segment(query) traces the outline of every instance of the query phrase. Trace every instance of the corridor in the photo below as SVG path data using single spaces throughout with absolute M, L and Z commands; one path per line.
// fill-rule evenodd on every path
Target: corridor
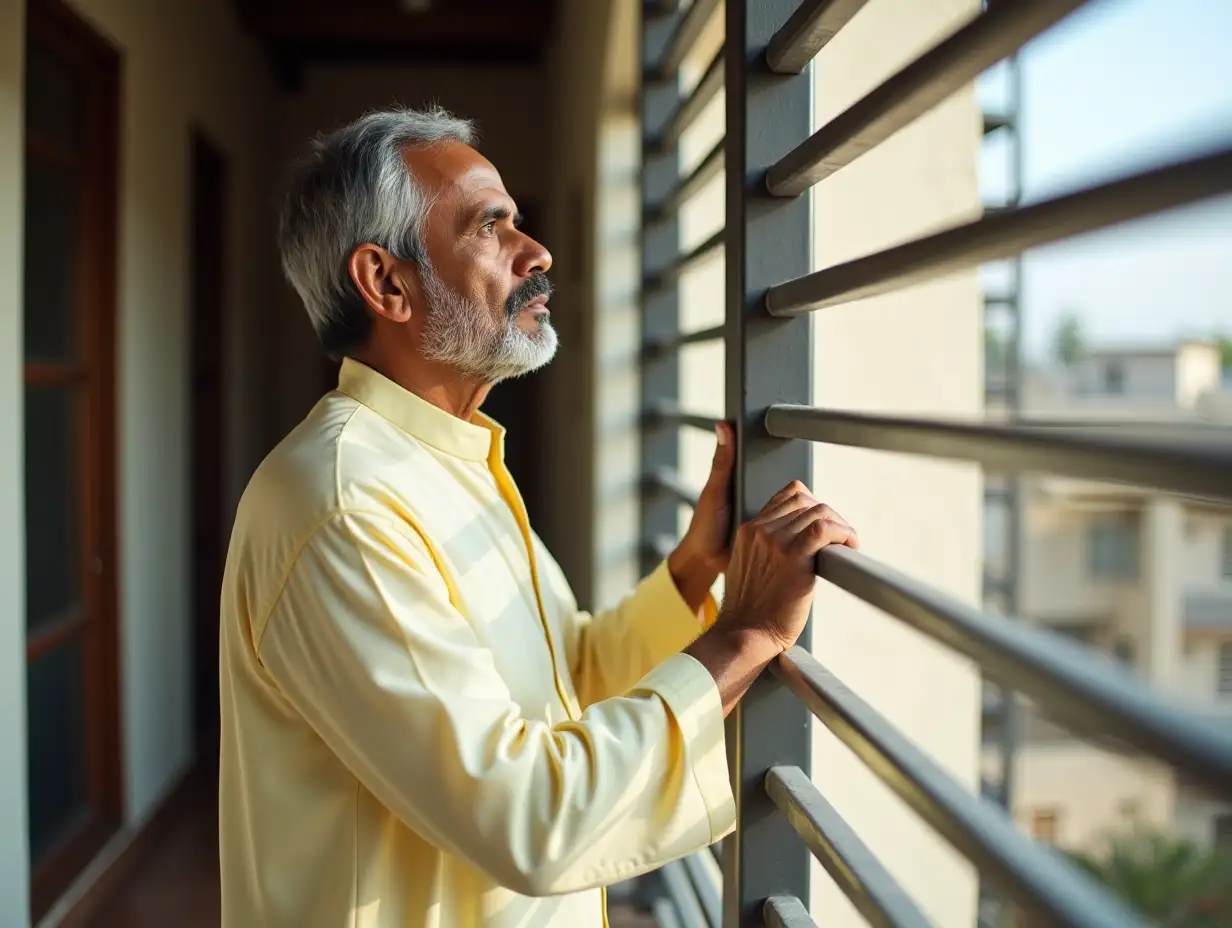
M 99 887 L 100 892 L 62 923 L 62 928 L 217 928 L 220 924 L 216 791 L 214 778 L 203 772 L 192 773 L 141 846 L 134 850 L 134 859 L 112 886 Z M 624 905 L 613 905 L 610 912 L 611 928 L 653 928 L 653 919 Z

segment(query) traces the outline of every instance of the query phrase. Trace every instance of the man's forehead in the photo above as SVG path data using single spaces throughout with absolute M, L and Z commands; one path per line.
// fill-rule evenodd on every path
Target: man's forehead
M 461 206 L 481 197 L 509 199 L 498 170 L 487 159 L 470 146 L 456 142 L 447 142 L 404 152 L 404 160 L 420 185 L 430 191 L 438 201 L 453 200 L 455 206 Z

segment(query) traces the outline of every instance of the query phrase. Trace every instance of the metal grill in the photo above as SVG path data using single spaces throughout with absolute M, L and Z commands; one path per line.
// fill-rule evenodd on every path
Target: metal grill
M 811 270 L 808 191 L 1084 4 L 1085 0 L 1024 0 L 994 4 L 812 133 L 810 62 L 864 5 L 865 0 L 725 0 L 726 44 L 688 96 L 679 94 L 677 71 L 718 0 L 660 0 L 644 7 L 642 116 L 644 129 L 643 462 L 646 476 L 641 525 L 648 566 L 674 544 L 678 506 L 697 497 L 676 471 L 678 428 L 713 428 L 714 419 L 678 408 L 679 349 L 705 340 L 726 340 L 726 416 L 737 428 L 736 507 L 746 517 L 792 478 L 809 479 L 813 441 L 975 462 L 1006 474 L 1029 470 L 1140 485 L 1224 503 L 1232 502 L 1232 444 L 1196 432 L 1177 439 L 1131 428 L 1092 430 L 1055 424 L 979 423 L 863 415 L 781 402 L 811 397 L 810 313 L 914 284 L 1037 246 L 1232 191 L 1232 149 L 1225 148 L 1026 207 L 1013 202 L 983 218 L 830 267 Z M 813 657 L 808 633 L 758 681 L 729 721 L 728 740 L 740 827 L 724 845 L 721 895 L 713 863 L 702 855 L 664 867 L 656 912 L 662 925 L 808 927 L 809 850 L 871 925 L 927 926 L 927 918 L 809 779 L 809 728 L 815 715 L 915 812 L 973 863 L 990 885 L 1033 920 L 1054 925 L 1127 927 L 1145 922 L 1077 869 L 1020 833 L 1002 808 L 975 797 Z M 1071 642 L 965 605 L 860 553 L 827 549 L 817 558 L 818 575 L 976 663 L 987 678 L 1034 701 L 1061 724 L 1164 762 L 1217 795 L 1232 796 L 1232 733 L 1162 698 Z M 726 324 L 681 334 L 675 281 L 691 264 L 721 248 L 725 251 Z M 681 204 L 720 172 L 726 171 L 726 229 L 682 255 L 676 214 Z M 720 87 L 726 88 L 726 138 L 683 177 L 675 149 L 682 134 Z M 989 117 L 986 130 L 1004 128 L 1004 121 Z

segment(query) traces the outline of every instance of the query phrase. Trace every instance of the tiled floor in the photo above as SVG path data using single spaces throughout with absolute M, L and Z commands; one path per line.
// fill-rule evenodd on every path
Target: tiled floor
M 220 923 L 219 882 L 217 867 L 216 794 L 213 779 L 203 776 L 190 781 L 188 801 L 166 832 L 149 850 L 138 869 L 109 894 L 88 924 L 88 928 L 218 928 Z M 654 928 L 654 920 L 622 906 L 613 906 L 610 914 L 611 928 Z

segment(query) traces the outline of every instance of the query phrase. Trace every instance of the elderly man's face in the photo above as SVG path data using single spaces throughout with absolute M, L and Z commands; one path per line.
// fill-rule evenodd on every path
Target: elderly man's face
M 427 311 L 421 331 L 421 349 L 427 358 L 450 364 L 465 374 L 493 382 L 524 374 L 547 363 L 556 351 L 556 334 L 549 321 L 548 298 L 552 289 L 545 275 L 553 260 L 544 247 L 517 229 L 521 218 L 496 169 L 474 149 L 458 143 L 448 143 L 406 152 L 406 163 L 424 189 L 433 197 L 424 236 L 430 266 L 419 269 Z

